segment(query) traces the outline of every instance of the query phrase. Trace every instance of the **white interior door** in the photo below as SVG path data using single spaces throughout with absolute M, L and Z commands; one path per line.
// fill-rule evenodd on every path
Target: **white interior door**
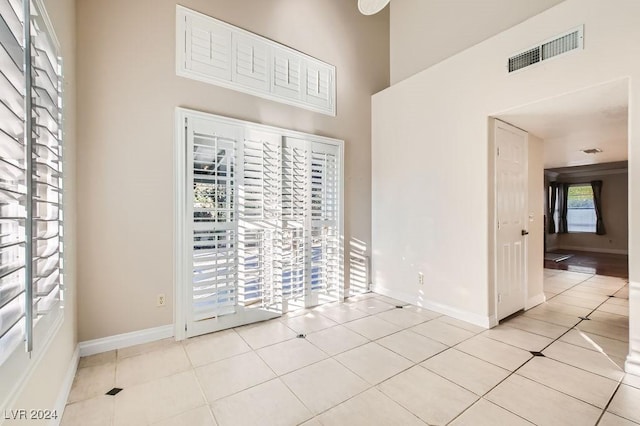
M 527 171 L 528 156 L 527 152 L 528 134 L 523 131 L 500 121 L 495 120 L 495 155 L 496 215 L 497 220 L 496 241 L 496 266 L 497 316 L 500 320 L 520 310 L 524 309 L 526 293 L 526 236 L 527 232 L 526 228 L 528 188 Z

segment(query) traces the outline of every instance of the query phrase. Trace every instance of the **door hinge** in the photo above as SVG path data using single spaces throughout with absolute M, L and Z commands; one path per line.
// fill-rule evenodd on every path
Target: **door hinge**
M 500 154 L 500 149 L 498 146 L 497 151 L 497 155 L 499 158 Z
M 187 332 L 187 324 L 185 323 L 184 331 Z
M 498 303 L 501 303 L 502 301 L 502 296 L 499 292 L 498 297 Z

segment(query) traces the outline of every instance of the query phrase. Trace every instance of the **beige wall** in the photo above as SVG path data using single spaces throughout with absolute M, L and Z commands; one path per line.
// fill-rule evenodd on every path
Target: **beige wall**
M 78 0 L 78 86 L 79 124 L 78 174 L 79 278 L 82 284 L 79 290 L 79 340 L 83 341 L 172 323 L 173 319 L 173 140 L 175 107 L 182 106 L 213 113 L 345 140 L 345 241 L 355 237 L 370 246 L 371 208 L 370 132 L 371 126 L 370 95 L 389 86 L 389 55 L 388 11 L 368 18 L 358 13 L 355 0 L 183 0 L 180 4 L 267 37 L 335 65 L 337 69 L 337 117 L 331 117 L 175 76 L 175 0 Z M 156 296 L 159 292 L 167 295 L 168 307 L 156 308 Z
M 494 37 L 392 86 L 373 97 L 372 202 L 373 275 L 376 288 L 406 300 L 430 305 L 465 319 L 489 322 L 494 313 L 486 298 L 495 292 L 490 275 L 489 225 L 494 219 L 491 213 L 489 176 L 493 173 L 489 161 L 487 117 L 496 116 L 520 106 L 630 76 L 630 109 L 640 104 L 640 45 L 619 44 L 621 40 L 640 35 L 640 3 L 634 0 L 617 0 L 605 3 L 599 0 L 566 0 L 556 6 Z M 506 74 L 504 64 L 507 57 L 522 46 L 528 46 L 581 24 L 585 24 L 585 39 L 589 40 L 584 50 L 511 75 Z M 632 165 L 640 161 L 640 114 L 629 111 L 630 212 L 640 212 L 640 188 L 633 182 L 640 182 L 640 168 Z M 640 250 L 640 226 L 633 222 L 634 214 L 629 214 L 630 281 L 640 282 Z M 419 287 L 416 278 L 418 272 L 425 272 L 425 284 Z M 636 346 L 640 351 L 640 327 L 637 328 Z M 631 314 L 640 316 L 640 303 Z
M 44 2 L 61 45 L 64 67 L 64 176 L 65 224 L 64 251 L 65 297 L 64 322 L 44 355 L 43 361 L 38 365 L 11 409 L 53 409 L 61 390 L 62 385 L 71 363 L 77 343 L 76 294 L 76 184 L 76 108 L 75 37 L 75 0 L 45 0 Z M 32 421 L 28 424 L 48 424 L 48 422 Z M 24 421 L 19 421 L 15 424 L 24 424 Z M 9 421 L 4 424 L 13 424 Z M 59 417 L 63 414 L 58 412 Z
M 618 253 L 628 253 L 628 174 L 623 172 L 618 174 L 596 175 L 585 177 L 559 178 L 557 182 L 574 183 L 588 183 L 593 180 L 603 180 L 602 197 L 602 204 L 606 235 L 598 235 L 591 233 L 574 233 L 564 234 L 550 235 L 547 241 L 550 248 L 561 248 L 559 249 L 598 251 Z
M 398 82 L 488 38 L 501 32 L 559 3 L 564 0 L 395 0 L 391 1 L 390 29 L 391 84 Z M 513 53 L 531 47 L 530 45 L 515 46 Z M 474 64 L 465 64 L 472 70 Z M 506 60 L 501 63 L 506 66 Z

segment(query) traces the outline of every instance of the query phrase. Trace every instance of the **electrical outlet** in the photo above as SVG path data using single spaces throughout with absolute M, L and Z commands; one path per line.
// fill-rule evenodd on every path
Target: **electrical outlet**
M 424 283 L 424 274 L 421 272 L 419 272 L 418 275 L 418 283 L 419 285 L 423 285 Z
M 164 294 L 158 294 L 157 299 L 157 305 L 158 307 L 162 307 L 166 306 L 166 298 Z

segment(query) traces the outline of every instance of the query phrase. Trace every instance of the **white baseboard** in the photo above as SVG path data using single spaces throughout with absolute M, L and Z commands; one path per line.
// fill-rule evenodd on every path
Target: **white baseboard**
M 57 414 L 57 418 L 50 421 L 49 426 L 58 426 L 62 418 L 64 411 L 71 389 L 77 371 L 80 355 L 80 350 L 79 345 L 77 345 L 70 361 L 60 389 L 58 397 L 53 408 Z
M 430 310 L 476 325 L 488 329 L 498 324 L 494 316 L 484 316 L 476 314 L 456 308 L 440 303 L 422 300 L 418 300 L 417 296 L 393 290 L 375 286 L 371 290 L 377 293 L 408 303 Z
M 626 360 L 625 365 L 625 372 L 631 374 L 635 375 L 640 376 L 640 353 L 636 352 L 629 354 Z
M 536 306 L 545 302 L 546 302 L 546 297 L 544 293 L 543 292 L 539 294 L 531 297 L 527 299 L 525 306 L 525 310 L 528 310 Z
M 82 342 L 79 343 L 80 353 L 81 357 L 87 356 L 136 345 L 156 341 L 174 336 L 174 324 L 136 331 Z
M 575 251 L 592 252 L 600 253 L 615 254 L 628 255 L 628 250 L 618 249 L 594 248 L 590 247 L 574 246 L 568 246 L 560 245 L 552 250 L 558 249 L 563 250 Z M 548 251 L 552 251 L 549 248 Z

